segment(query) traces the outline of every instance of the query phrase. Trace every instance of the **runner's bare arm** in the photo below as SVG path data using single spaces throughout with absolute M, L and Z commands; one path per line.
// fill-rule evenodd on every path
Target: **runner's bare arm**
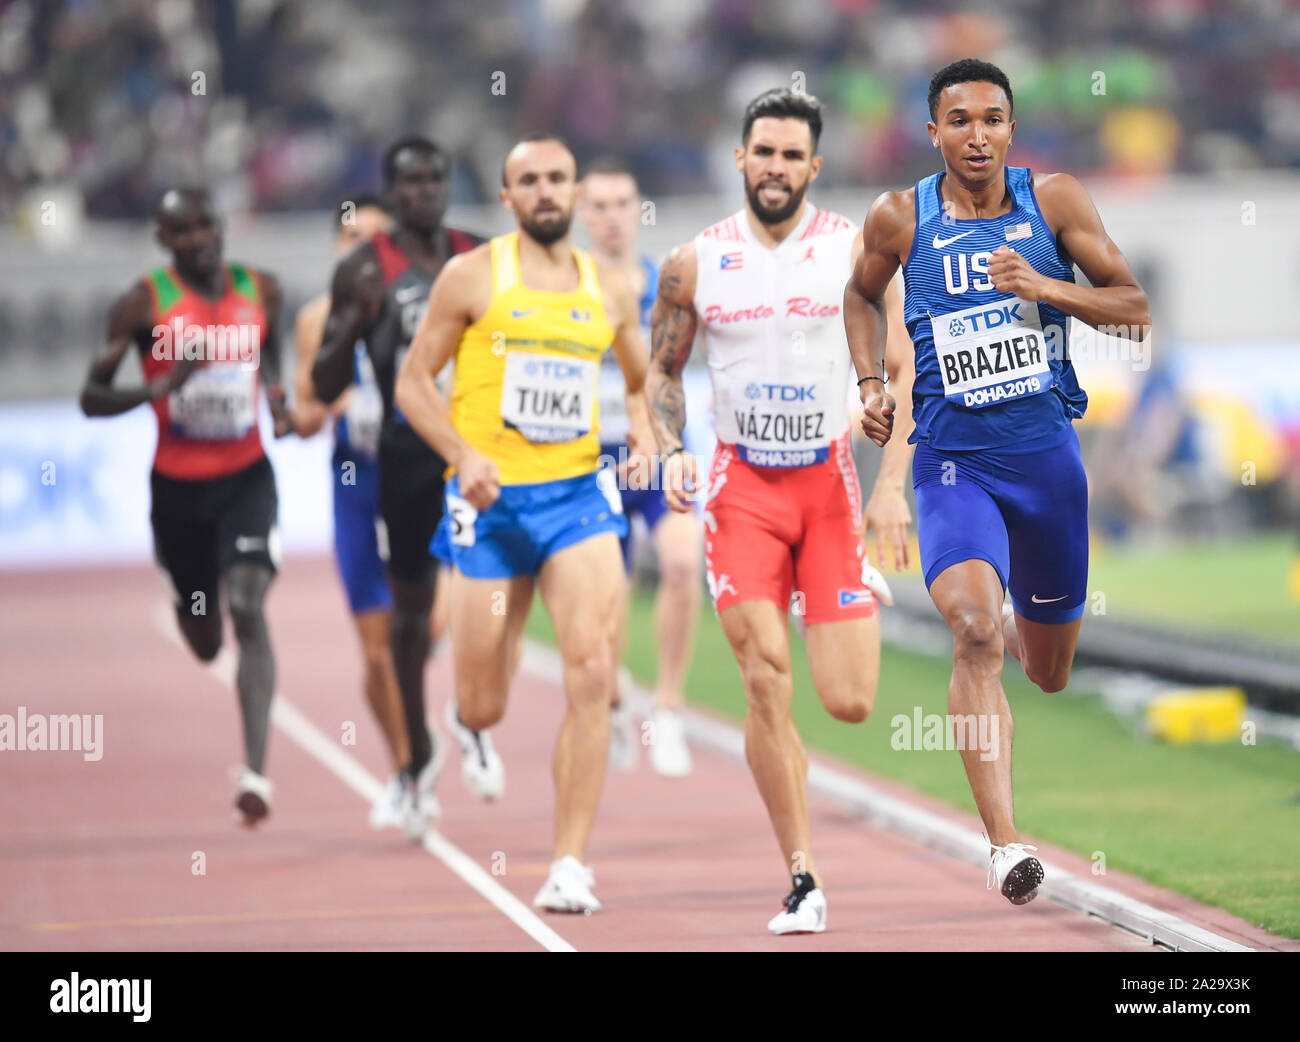
M 364 242 L 359 244 L 337 264 L 332 281 L 330 310 L 319 350 L 310 373 L 316 399 L 326 404 L 333 403 L 352 382 L 355 345 L 378 318 L 385 290 L 382 271 L 372 243 Z
M 651 353 L 647 391 L 650 407 L 650 417 L 660 452 L 668 453 L 682 446 L 682 433 L 686 420 L 684 392 L 681 375 L 691 351 L 698 324 L 694 303 L 697 273 L 697 259 L 694 243 L 677 246 L 665 260 L 659 276 L 658 289 L 651 320 Z
M 844 292 L 844 322 L 850 353 L 860 380 L 859 388 L 864 409 L 862 431 L 877 445 L 883 447 L 891 437 L 895 402 L 884 386 L 889 319 L 885 298 L 890 282 L 900 265 L 902 239 L 910 236 L 910 226 L 915 222 L 908 193 L 887 192 L 878 198 L 867 214 L 862 231 L 863 247 Z
M 987 271 L 997 290 L 1013 293 L 1025 300 L 1045 302 L 1092 326 L 1110 334 L 1132 340 L 1145 340 L 1150 321 L 1148 300 L 1121 251 L 1109 237 L 1087 191 L 1074 177 L 1063 173 L 1042 174 L 1035 182 L 1035 192 L 1045 218 L 1069 258 L 1076 262 L 1092 285 L 1083 286 L 1043 276 L 1009 246 L 994 251 Z
M 915 373 L 914 348 L 904 323 L 902 294 L 899 288 L 899 278 L 890 281 L 885 294 L 885 303 L 888 322 L 885 367 L 889 380 L 889 390 L 895 403 L 892 434 L 883 451 L 881 465 L 863 514 L 863 533 L 873 529 L 876 537 L 875 563 L 883 567 L 888 547 L 892 567 L 898 570 L 906 569 L 910 562 L 908 535 L 912 519 L 905 493 L 905 485 L 910 467 L 913 448 L 907 441 L 913 426 L 911 396 Z
M 278 279 L 268 272 L 260 272 L 263 300 L 267 318 L 266 330 L 260 350 L 259 367 L 274 424 L 274 434 L 278 438 L 295 431 L 295 418 L 286 403 L 286 396 L 281 381 L 281 344 L 280 329 L 283 307 L 283 293 Z
M 654 452 L 654 436 L 651 428 L 646 397 L 647 351 L 641 334 L 639 301 L 631 282 L 623 271 L 610 267 L 600 267 L 599 273 L 600 280 L 610 306 L 607 310 L 615 332 L 612 346 L 624 376 L 629 424 L 629 447 L 636 453 L 649 454 Z
M 452 425 L 449 404 L 436 387 L 435 377 L 453 357 L 466 327 L 473 321 L 476 298 L 491 290 L 490 254 L 486 246 L 473 251 L 453 257 L 444 267 L 432 286 L 425 313 L 412 339 L 409 351 L 396 380 L 395 395 L 397 405 L 423 439 L 454 467 L 461 468 L 462 457 L 472 450 Z
M 341 397 L 332 408 L 325 405 L 316 397 L 312 379 L 312 368 L 319 349 L 330 308 L 330 297 L 326 294 L 322 294 L 302 306 L 298 312 L 295 323 L 295 346 L 297 363 L 295 383 L 295 400 L 294 409 L 298 435 L 308 437 L 319 431 L 331 414 L 339 412 L 345 399 Z
M 912 448 L 906 442 L 914 427 L 912 412 L 912 391 L 915 378 L 915 350 L 904 319 L 904 296 L 900 278 L 894 278 L 886 290 L 885 300 L 888 325 L 885 366 L 891 394 L 895 401 L 893 431 L 897 446 L 887 446 L 882 456 L 882 473 L 896 473 L 901 481 L 910 467 Z
M 87 417 L 104 417 L 118 415 L 144 403 L 166 396 L 183 384 L 198 363 L 191 361 L 178 361 L 167 375 L 158 377 L 139 388 L 116 388 L 112 385 L 121 362 L 131 345 L 151 337 L 149 326 L 152 304 L 148 288 L 142 280 L 114 302 L 109 312 L 105 348 L 92 360 L 80 397 L 80 407 Z

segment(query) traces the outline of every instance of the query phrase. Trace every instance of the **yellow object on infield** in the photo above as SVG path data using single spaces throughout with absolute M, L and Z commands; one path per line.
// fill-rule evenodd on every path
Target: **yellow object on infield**
M 1243 690 L 1235 687 L 1174 690 L 1158 697 L 1148 704 L 1146 711 L 1147 725 L 1156 736 L 1174 744 L 1221 742 L 1239 740 L 1245 716 L 1246 700 Z

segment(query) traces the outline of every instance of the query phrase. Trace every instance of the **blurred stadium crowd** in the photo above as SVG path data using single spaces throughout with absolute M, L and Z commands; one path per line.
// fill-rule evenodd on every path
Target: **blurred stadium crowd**
M 567 135 L 582 158 L 611 151 L 631 160 L 648 192 L 670 194 L 730 189 L 734 174 L 724 164 L 744 101 L 771 84 L 797 82 L 829 104 L 831 127 L 823 142 L 829 184 L 905 183 L 930 171 L 934 160 L 923 133 L 927 79 L 934 69 L 960 54 L 977 53 L 1007 66 L 1016 91 L 1018 161 L 1086 173 L 1141 174 L 1300 167 L 1300 7 L 1289 0 L 1088 0 L 1060 5 L 1014 0 L 993 4 L 897 0 L 637 0 L 480 0 L 473 4 L 395 0 L 373 5 L 343 0 L 13 0 L 0 12 L 0 213 L 12 218 L 38 186 L 62 185 L 91 218 L 141 218 L 164 185 L 202 174 L 230 209 L 259 212 L 327 208 L 345 192 L 374 183 L 383 144 L 399 132 L 423 129 L 457 157 L 454 201 L 471 204 L 495 197 L 502 147 L 523 132 L 547 127 Z
M 829 109 L 820 190 L 908 184 L 936 167 L 924 129 L 928 77 L 952 58 L 978 53 L 1007 67 L 1016 93 L 1015 164 L 1119 178 L 1153 209 L 1166 248 L 1123 239 L 1158 311 L 1187 272 L 1170 229 L 1186 215 L 1166 197 L 1176 177 L 1259 170 L 1287 171 L 1278 191 L 1289 198 L 1300 171 L 1300 0 L 1001 0 L 997 4 L 946 0 L 383 0 L 12 0 L 0 4 L 0 222 L 7 247 L 0 263 L 0 403 L 70 395 L 101 332 L 108 302 L 156 252 L 143 222 L 164 187 L 188 180 L 213 188 L 243 250 L 260 225 L 257 259 L 284 274 L 291 307 L 317 291 L 327 272 L 325 213 L 350 192 L 378 187 L 380 154 L 395 136 L 416 130 L 434 137 L 453 155 L 453 205 L 494 204 L 505 150 L 522 134 L 545 128 L 567 136 L 581 160 L 612 153 L 631 162 L 647 195 L 734 202 L 736 174 L 730 159 L 745 102 L 770 85 L 789 84 L 819 95 Z M 1192 321 L 1181 331 L 1193 352 L 1167 332 L 1152 372 L 1088 372 L 1094 524 L 1116 538 L 1150 529 L 1209 533 L 1295 523 L 1300 511 L 1300 376 L 1277 368 L 1287 344 L 1267 343 L 1229 368 L 1242 386 L 1223 387 L 1222 334 L 1205 336 Z M 1229 253 L 1247 242 L 1230 237 L 1242 200 L 1225 187 L 1224 220 L 1200 220 L 1218 236 L 1198 250 Z M 1242 494 L 1240 462 L 1256 461 L 1262 494 Z M 1247 271 L 1285 262 L 1257 249 L 1236 259 Z M 659 230 L 686 237 L 698 226 L 679 213 Z M 1237 334 L 1242 345 L 1265 341 L 1247 313 Z M 41 212 L 58 204 L 58 228 Z

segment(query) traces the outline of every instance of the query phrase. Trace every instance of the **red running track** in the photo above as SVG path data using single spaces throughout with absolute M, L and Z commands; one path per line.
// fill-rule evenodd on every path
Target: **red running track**
M 5 691 L 0 713 L 103 714 L 103 759 L 88 763 L 79 752 L 0 752 L 0 950 L 323 950 L 346 949 L 541 950 L 541 945 L 443 862 L 395 833 L 369 830 L 365 799 L 278 729 L 271 736 L 268 773 L 276 785 L 272 817 L 256 832 L 235 827 L 230 800 L 241 741 L 234 693 L 214 672 L 199 665 L 161 623 L 164 587 L 151 568 L 6 574 L 0 639 Z M 810 798 L 818 862 L 830 898 L 828 933 L 775 939 L 764 929 L 789 884 L 761 803 L 743 763 L 698 749 L 691 779 L 660 779 L 644 761 L 634 775 L 610 774 L 589 853 L 604 911 L 592 917 L 542 916 L 547 925 L 577 950 L 1153 950 L 1140 939 L 1043 899 L 1018 910 L 985 889 L 983 871 L 866 824 L 827 799 Z M 562 694 L 551 684 L 521 673 L 504 723 L 493 732 L 509 773 L 505 800 L 481 805 L 465 794 L 453 756 L 440 781 L 442 834 L 527 907 L 545 875 L 551 835 L 550 751 L 562 712 Z M 359 656 L 331 562 L 291 559 L 271 592 L 268 609 L 279 666 L 278 690 L 336 745 L 380 779 L 387 773 L 381 740 L 361 695 Z M 1108 884 L 1257 947 L 1295 947 L 1213 909 L 1111 875 Z M 449 684 L 449 658 L 443 653 L 429 667 L 430 716 L 439 719 Z M 1082 860 L 1051 850 L 1049 856 L 1076 872 Z M 355 724 L 355 746 L 342 743 L 348 723 Z

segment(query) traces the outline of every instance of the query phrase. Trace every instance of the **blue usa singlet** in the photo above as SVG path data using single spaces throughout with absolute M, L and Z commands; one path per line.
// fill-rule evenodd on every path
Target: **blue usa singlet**
M 1059 439 L 1088 406 L 1068 354 L 1068 317 L 1049 304 L 1028 302 L 995 289 L 987 273 L 993 251 L 1003 246 L 1016 249 L 1041 275 L 1073 283 L 1073 265 L 1060 252 L 1054 235 L 1039 209 L 1029 168 L 1007 167 L 1004 177 L 1014 200 L 1010 213 L 991 218 L 955 219 L 945 214 L 940 188 L 943 172 L 918 181 L 915 191 L 916 231 L 905 267 L 905 323 L 915 347 L 916 365 L 913 406 L 916 428 L 910 440 L 948 451 L 989 449 Z

